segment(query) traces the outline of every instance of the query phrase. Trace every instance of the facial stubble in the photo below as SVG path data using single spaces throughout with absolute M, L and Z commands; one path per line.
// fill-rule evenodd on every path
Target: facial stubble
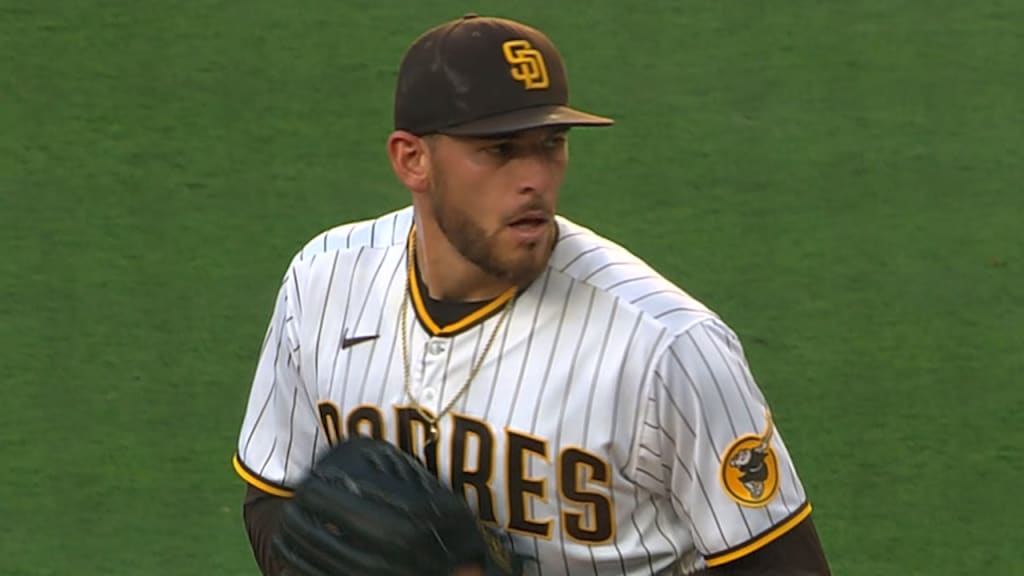
M 527 285 L 539 276 L 546 267 L 551 248 L 546 238 L 543 245 L 539 242 L 528 242 L 512 248 L 515 252 L 503 253 L 500 244 L 501 228 L 490 234 L 474 220 L 470 212 L 449 197 L 445 175 L 440 166 L 435 163 L 432 168 L 432 183 L 429 197 L 434 218 L 439 228 L 451 245 L 466 259 L 489 275 L 522 287 Z

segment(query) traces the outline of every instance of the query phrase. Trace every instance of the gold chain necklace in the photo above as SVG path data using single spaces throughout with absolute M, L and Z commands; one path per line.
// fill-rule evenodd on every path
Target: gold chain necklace
M 515 298 L 509 298 L 503 307 L 500 315 L 475 365 L 471 366 L 467 379 L 435 417 L 431 416 L 416 399 L 411 389 L 411 360 L 408 348 L 408 323 L 407 318 L 408 303 L 411 295 L 405 294 L 400 311 L 402 355 L 404 374 L 404 388 L 408 400 L 427 423 L 429 427 L 428 444 L 437 440 L 439 435 L 439 422 L 454 406 L 457 401 L 463 396 L 482 367 L 500 329 L 509 313 Z M 410 242 L 409 256 L 410 260 L 410 272 L 408 282 L 414 281 L 412 242 Z

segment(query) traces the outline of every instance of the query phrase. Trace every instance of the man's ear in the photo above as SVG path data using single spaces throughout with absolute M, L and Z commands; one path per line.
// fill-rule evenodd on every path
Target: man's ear
M 395 131 L 389 137 L 387 143 L 387 151 L 394 172 L 397 178 L 412 192 L 424 192 L 429 189 L 430 179 L 430 149 L 427 142 L 422 138 L 405 131 Z

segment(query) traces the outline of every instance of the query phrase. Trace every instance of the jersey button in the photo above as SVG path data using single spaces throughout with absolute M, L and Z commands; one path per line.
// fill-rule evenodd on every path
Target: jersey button
M 429 387 L 424 389 L 423 394 L 423 400 L 426 402 L 431 402 L 435 399 L 436 393 L 435 389 L 433 387 Z
M 446 345 L 444 341 L 440 340 L 431 340 L 428 344 L 428 352 L 431 354 L 438 355 L 443 353 L 446 349 Z

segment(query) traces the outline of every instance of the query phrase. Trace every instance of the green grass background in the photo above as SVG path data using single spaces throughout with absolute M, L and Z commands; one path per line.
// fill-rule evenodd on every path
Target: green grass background
M 617 118 L 613 129 L 574 132 L 572 168 L 563 191 L 562 212 L 622 242 L 718 311 L 739 333 L 811 495 L 821 536 L 837 575 L 1024 574 L 1024 524 L 1020 499 L 1024 355 L 1024 162 L 1024 4 L 1011 0 L 675 1 L 280 1 L 0 0 L 0 543 L 0 575 L 255 574 L 240 518 L 241 482 L 229 467 L 248 387 L 280 275 L 293 252 L 311 235 L 338 222 L 372 216 L 407 201 L 384 158 L 392 88 L 400 52 L 421 30 L 467 11 L 516 17 L 540 26 L 558 43 L 569 65 L 575 104 Z

